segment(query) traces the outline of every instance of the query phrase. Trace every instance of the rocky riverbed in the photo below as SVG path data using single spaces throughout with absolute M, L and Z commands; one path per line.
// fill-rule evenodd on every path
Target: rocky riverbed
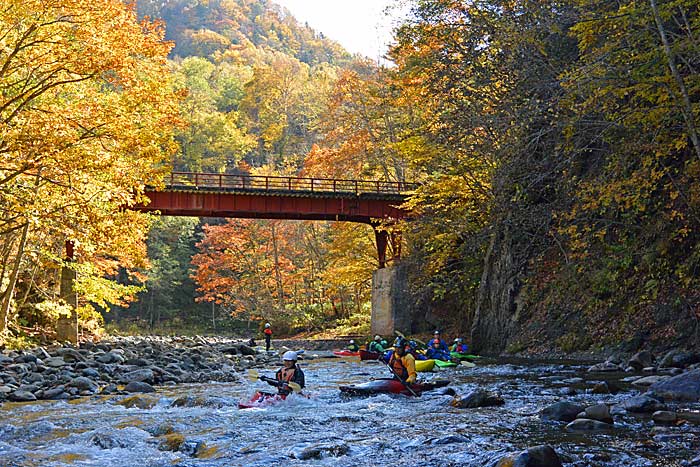
M 691 351 L 676 351 L 657 357 L 646 351 L 628 357 L 614 356 L 598 364 L 528 360 L 482 359 L 475 368 L 463 367 L 420 375 L 423 379 L 448 378 L 452 385 L 418 399 L 383 395 L 359 400 L 342 398 L 337 386 L 387 376 L 384 365 L 352 359 L 333 359 L 328 349 L 342 345 L 335 341 L 275 341 L 275 351 L 267 352 L 242 341 L 222 338 L 153 337 L 149 338 L 118 338 L 79 346 L 39 348 L 23 352 L 2 352 L 0 363 L 0 466 L 130 465 L 161 466 L 300 465 L 347 466 L 385 463 L 400 457 L 405 466 L 580 466 L 700 466 L 700 355 Z M 248 368 L 270 373 L 280 366 L 280 351 L 305 348 L 303 365 L 312 399 L 297 398 L 285 405 L 250 412 L 237 410 L 237 401 L 249 397 L 255 384 L 245 378 Z

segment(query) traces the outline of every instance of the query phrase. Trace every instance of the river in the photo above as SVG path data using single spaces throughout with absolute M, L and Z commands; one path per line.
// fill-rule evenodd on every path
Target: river
M 598 378 L 586 375 L 587 366 L 552 363 L 488 361 L 480 362 L 476 368 L 462 367 L 419 375 L 425 379 L 448 378 L 454 391 L 463 395 L 480 386 L 500 394 L 506 402 L 502 406 L 460 410 L 449 405 L 452 396 L 426 393 L 420 398 L 384 395 L 362 398 L 341 396 L 338 386 L 388 376 L 388 368 L 375 362 L 361 362 L 352 358 L 335 359 L 319 358 L 303 362 L 310 399 L 294 395 L 280 404 L 261 409 L 239 410 L 236 402 L 269 385 L 249 381 L 242 372 L 240 382 L 188 384 L 158 388 L 156 395 L 137 396 L 144 408 L 126 407 L 118 403 L 131 396 L 95 396 L 66 401 L 0 404 L 0 466 L 102 466 L 176 467 L 231 466 L 367 466 L 386 465 L 406 467 L 493 466 L 504 454 L 542 444 L 552 445 L 566 466 L 679 466 L 698 455 L 700 427 L 689 423 L 670 427 L 658 427 L 647 417 L 616 414 L 614 428 L 603 433 L 568 433 L 563 422 L 542 422 L 537 415 L 543 407 L 562 400 L 592 404 L 598 402 L 614 404 L 636 392 L 621 382 L 617 383 L 623 390 L 617 394 L 592 394 L 590 390 Z M 259 373 L 271 375 L 276 368 L 266 368 Z M 561 396 L 574 388 L 578 394 Z M 698 404 L 680 407 L 697 410 Z

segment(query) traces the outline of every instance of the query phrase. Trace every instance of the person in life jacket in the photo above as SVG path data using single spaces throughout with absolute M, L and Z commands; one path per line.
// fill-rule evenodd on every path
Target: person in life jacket
M 407 342 L 403 339 L 396 341 L 394 348 L 394 351 L 390 359 L 388 364 L 393 371 L 395 379 L 397 378 L 407 383 L 415 383 L 417 378 L 417 373 L 415 367 L 415 359 L 411 354 L 406 352 Z
M 271 342 L 272 332 L 270 323 L 266 323 L 265 326 L 264 330 L 264 334 L 266 346 L 266 351 L 269 351 L 271 346 Z
M 462 338 L 456 338 L 453 345 L 451 349 L 452 352 L 455 352 L 465 354 L 468 352 L 468 345 L 464 343 Z
M 354 340 L 350 339 L 349 343 L 346 348 L 351 351 L 354 352 L 355 352 L 359 351 L 360 347 L 356 344 Z
M 434 347 L 434 343 L 438 341 L 438 349 L 448 354 L 449 354 L 449 348 L 446 342 L 441 339 L 441 335 L 439 329 L 433 332 L 434 338 L 430 340 L 427 345 L 429 350 Z
M 276 381 L 284 383 L 291 382 L 298 384 L 301 388 L 305 388 L 305 376 L 302 370 L 297 364 L 298 356 L 296 352 L 292 351 L 286 351 L 283 356 L 283 367 L 277 371 L 275 377 Z M 283 385 L 278 386 L 278 393 L 285 396 L 290 394 L 292 391 L 287 385 L 283 384 Z M 275 384 L 272 382 L 268 381 L 268 384 Z
M 384 353 L 386 349 L 382 346 L 381 342 L 382 342 L 381 336 L 377 335 L 376 334 L 373 341 L 369 343 L 368 347 L 368 351 L 372 352 L 383 353 Z
M 445 361 L 451 361 L 451 356 L 449 352 L 442 349 L 440 345 L 440 342 L 434 339 L 431 342 L 432 345 L 427 349 L 426 354 L 428 358 L 433 359 Z

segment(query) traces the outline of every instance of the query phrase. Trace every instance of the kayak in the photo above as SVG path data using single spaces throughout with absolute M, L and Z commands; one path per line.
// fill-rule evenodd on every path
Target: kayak
M 275 394 L 256 391 L 250 400 L 246 401 L 241 401 L 237 404 L 239 409 L 244 409 L 265 407 L 277 404 L 285 400 L 287 396 L 283 394 Z
M 359 356 L 360 352 L 359 351 L 355 352 L 348 350 L 335 350 L 337 351 L 333 351 L 333 354 L 337 356 L 347 357 L 354 356 Z
M 339 386 L 341 392 L 348 395 L 365 396 L 384 393 L 391 394 L 413 395 L 403 383 L 395 379 L 386 378 L 382 378 L 363 383 L 344 386 Z M 434 380 L 429 382 L 410 384 L 410 388 L 417 394 L 446 386 L 451 382 L 447 380 Z
M 419 372 L 431 372 L 436 362 L 434 359 L 429 359 L 427 360 L 416 360 L 415 363 L 416 371 Z
M 435 360 L 435 366 L 440 367 L 438 368 L 455 367 L 459 365 L 459 364 L 454 362 L 450 362 L 441 360 Z
M 379 360 L 382 356 L 382 354 L 378 352 L 374 352 L 362 349 L 360 349 L 359 352 L 360 360 Z
M 450 352 L 451 357 L 454 358 L 462 360 L 472 360 L 476 359 L 481 358 L 480 356 L 471 354 L 462 353 L 454 352 Z

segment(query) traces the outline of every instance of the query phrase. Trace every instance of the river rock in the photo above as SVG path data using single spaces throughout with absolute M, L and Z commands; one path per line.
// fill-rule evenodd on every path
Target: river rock
M 81 391 L 89 391 L 94 393 L 98 390 L 98 386 L 95 382 L 88 378 L 83 376 L 74 378 L 68 385 L 71 387 L 74 387 Z
M 45 380 L 44 376 L 41 373 L 33 372 L 27 375 L 23 380 L 29 383 L 35 383 L 42 384 Z
M 551 405 L 543 409 L 540 413 L 540 419 L 544 420 L 561 421 L 570 422 L 576 419 L 577 415 L 586 409 L 583 405 L 563 401 Z
M 291 452 L 291 457 L 301 460 L 321 459 L 328 456 L 335 457 L 345 456 L 349 451 L 349 447 L 343 443 L 324 443 L 322 444 L 306 447 L 298 451 Z
M 119 382 L 125 383 L 134 382 L 145 382 L 150 384 L 154 384 L 154 373 L 151 369 L 145 368 L 147 369 L 141 369 L 125 373 L 119 377 Z
M 125 398 L 117 402 L 117 404 L 129 408 L 149 409 L 155 406 L 158 402 L 158 398 L 137 394 Z
M 467 443 L 471 441 L 467 437 L 459 435 L 450 435 L 436 440 L 432 444 L 438 445 L 442 445 L 460 443 Z
M 69 348 L 61 348 L 56 351 L 57 355 L 61 356 L 65 362 L 83 362 L 87 359 L 81 354 L 77 350 Z
M 63 358 L 59 357 L 51 357 L 51 358 L 44 360 L 44 364 L 49 367 L 57 368 L 62 367 L 67 365 L 67 363 Z
M 599 363 L 589 367 L 588 372 L 620 372 L 624 369 L 620 366 L 611 362 L 605 362 Z
M 652 420 L 657 424 L 666 425 L 671 424 L 675 424 L 678 419 L 678 415 L 674 412 L 668 411 L 657 411 L 652 414 Z
M 618 404 L 618 405 L 628 412 L 635 413 L 652 413 L 659 410 L 664 410 L 667 408 L 663 403 L 656 399 L 645 395 L 640 395 L 634 396 Z
M 607 423 L 596 420 L 583 418 L 580 418 L 573 421 L 566 425 L 566 429 L 569 431 L 600 431 L 612 429 L 612 425 Z
M 59 386 L 54 388 L 48 389 L 42 392 L 41 399 L 54 400 L 65 400 L 70 399 L 70 395 L 65 392 L 64 386 Z
M 23 354 L 13 359 L 14 363 L 36 363 L 38 359 L 35 355 L 31 354 Z
M 1 387 L 0 385 L 0 395 L 7 394 L 13 392 L 13 389 L 6 385 L 2 385 Z
M 238 347 L 239 351 L 240 354 L 245 355 L 253 356 L 257 354 L 256 350 L 244 344 L 240 344 Z
M 583 412 L 583 416 L 579 416 L 578 418 L 590 419 L 599 421 L 605 423 L 609 424 L 613 424 L 613 419 L 610 413 L 609 407 L 605 403 L 600 403 L 592 406 L 586 407 L 585 411 Z
M 99 378 L 100 374 L 96 369 L 92 368 L 85 368 L 81 370 L 81 375 L 85 377 L 92 378 Z
M 654 356 L 648 351 L 640 351 L 631 357 L 627 365 L 639 371 L 646 367 L 652 367 L 655 361 Z
M 104 433 L 96 433 L 89 438 L 88 442 L 102 449 L 106 449 L 125 448 L 130 447 L 123 440 L 117 439 L 115 435 Z
M 150 384 L 143 382 L 131 381 L 126 385 L 124 389 L 126 392 L 133 393 L 139 392 L 140 393 L 149 393 L 156 392 L 154 388 Z
M 24 390 L 17 390 L 9 394 L 8 399 L 12 401 L 23 402 L 29 401 L 33 401 L 37 400 L 36 396 L 31 392 Z
M 649 389 L 655 393 L 662 396 L 665 399 L 672 400 L 695 401 L 700 401 L 700 369 L 696 369 L 667 379 L 651 385 Z
M 676 349 L 668 352 L 662 359 L 659 366 L 664 367 L 683 368 L 700 361 L 700 355 L 695 352 L 685 351 Z
M 632 386 L 639 387 L 648 387 L 654 384 L 669 378 L 669 376 L 661 375 L 654 375 L 652 376 L 648 376 L 640 378 L 632 382 Z
M 459 408 L 472 408 L 494 406 L 499 406 L 504 404 L 505 402 L 500 395 L 483 389 L 476 389 L 464 397 L 463 398 L 458 395 L 455 396 L 450 403 L 451 406 Z
M 96 358 L 96 361 L 106 364 L 119 363 L 123 362 L 123 357 L 114 351 L 110 351 L 101 355 Z
M 562 467 L 561 460 L 553 448 L 547 445 L 540 445 L 528 449 L 520 453 L 508 455 L 500 460 L 494 467 Z

